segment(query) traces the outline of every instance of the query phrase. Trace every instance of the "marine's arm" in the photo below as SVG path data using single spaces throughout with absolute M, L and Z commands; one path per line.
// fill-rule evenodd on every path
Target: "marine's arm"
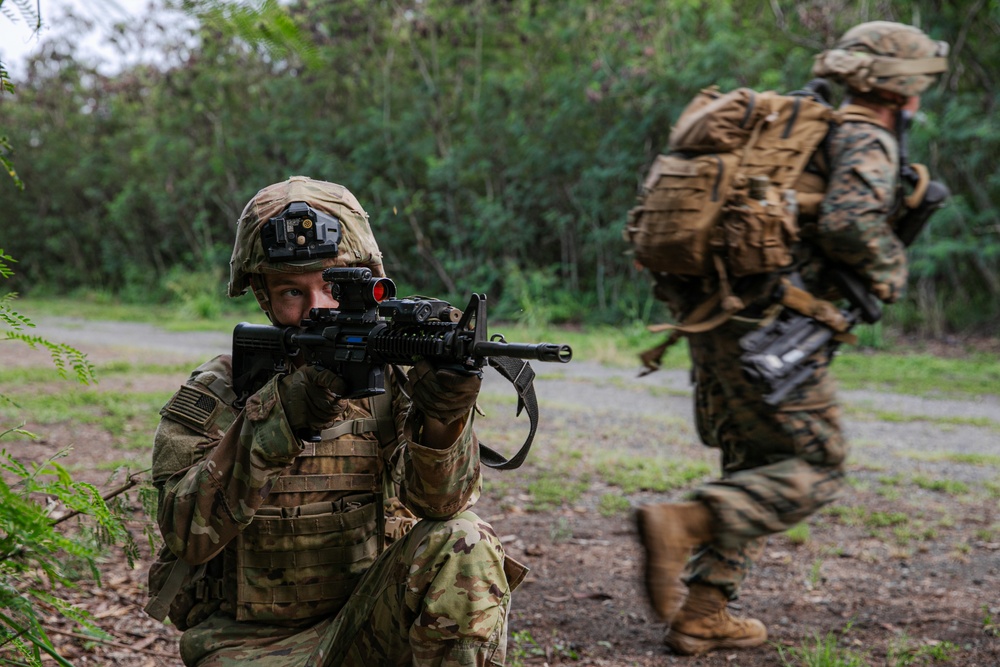
M 887 131 L 867 123 L 847 123 L 838 130 L 833 142 L 833 166 L 826 195 L 822 202 L 815 241 L 827 258 L 852 270 L 862 279 L 869 290 L 884 302 L 891 303 L 901 297 L 906 287 L 907 267 L 904 246 L 892 231 L 888 218 L 894 202 L 898 180 L 898 145 Z

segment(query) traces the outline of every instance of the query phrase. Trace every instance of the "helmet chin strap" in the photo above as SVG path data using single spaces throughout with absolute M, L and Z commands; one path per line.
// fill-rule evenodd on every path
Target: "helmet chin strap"
M 262 274 L 249 274 L 250 282 L 253 293 L 261 310 L 265 312 L 271 324 L 276 324 L 266 284 Z

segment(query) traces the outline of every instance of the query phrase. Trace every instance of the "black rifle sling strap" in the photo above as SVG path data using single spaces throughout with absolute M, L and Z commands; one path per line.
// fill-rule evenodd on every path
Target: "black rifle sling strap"
M 177 558 L 169 565 L 170 570 L 160 590 L 151 596 L 144 609 L 149 616 L 161 622 L 168 616 L 171 604 L 180 591 L 189 575 L 191 582 L 200 579 L 206 571 L 206 564 L 194 566 L 183 560 Z
M 489 357 L 487 362 L 512 384 L 518 394 L 517 417 L 526 409 L 529 418 L 530 428 L 527 438 L 516 454 L 509 459 L 480 442 L 480 454 L 481 462 L 488 467 L 500 470 L 511 470 L 519 467 L 527 456 L 536 431 L 538 419 L 538 406 L 533 384 L 535 373 L 527 361 L 508 357 Z

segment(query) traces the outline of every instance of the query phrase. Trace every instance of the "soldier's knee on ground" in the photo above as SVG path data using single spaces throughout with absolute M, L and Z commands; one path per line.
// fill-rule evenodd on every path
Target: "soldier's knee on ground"
M 416 665 L 503 665 L 506 648 L 509 586 L 504 570 L 504 554 L 502 546 L 491 526 L 468 510 L 447 521 L 420 521 L 407 537 L 410 567 L 406 582 L 406 605 L 414 615 L 409 630 L 409 642 Z
M 421 521 L 412 530 L 408 547 L 410 567 L 406 582 L 407 606 L 416 613 L 414 625 L 424 639 L 473 638 L 488 639 L 496 633 L 498 626 L 505 624 L 509 587 L 504 570 L 504 552 L 501 543 L 490 525 L 469 510 L 447 521 Z

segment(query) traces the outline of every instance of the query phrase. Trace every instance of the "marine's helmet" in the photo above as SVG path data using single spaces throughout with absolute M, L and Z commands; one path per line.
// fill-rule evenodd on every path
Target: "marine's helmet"
M 840 81 L 850 89 L 863 93 L 874 91 L 884 91 L 908 97 L 919 95 L 933 83 L 935 75 L 946 71 L 949 47 L 946 42 L 933 40 L 916 27 L 888 21 L 875 21 L 861 24 L 847 31 L 834 47 L 816 56 L 813 75 Z
M 384 276 L 381 254 L 370 227 L 367 214 L 353 194 L 343 186 L 302 176 L 295 176 L 286 181 L 263 188 L 248 202 L 238 221 L 236 239 L 230 264 L 229 296 L 234 297 L 244 294 L 251 287 L 263 309 L 270 313 L 263 275 L 269 273 L 307 273 L 333 267 L 365 266 L 371 269 L 374 276 Z

